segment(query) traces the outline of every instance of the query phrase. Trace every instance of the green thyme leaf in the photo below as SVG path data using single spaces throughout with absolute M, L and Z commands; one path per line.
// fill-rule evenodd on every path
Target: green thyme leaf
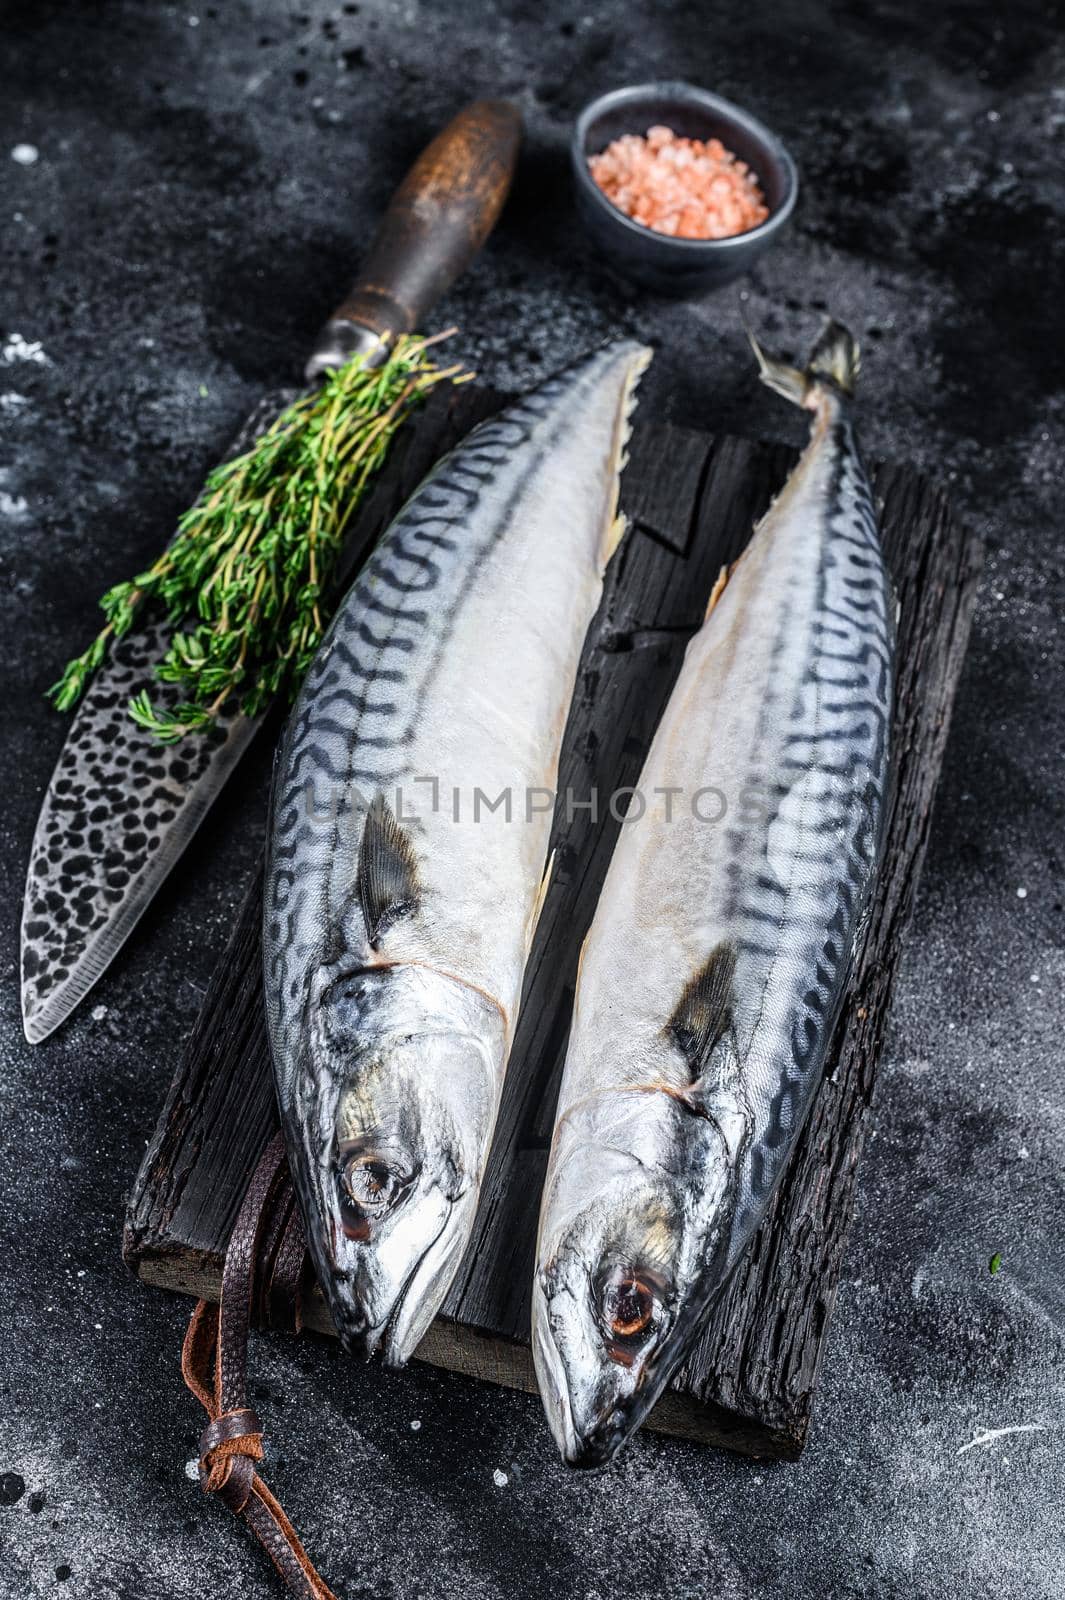
M 467 378 L 459 367 L 439 368 L 426 355 L 431 340 L 408 335 L 394 342 L 381 366 L 370 368 L 357 356 L 281 414 L 244 454 L 219 466 L 209 476 L 199 500 L 180 517 L 175 538 L 153 565 L 130 581 L 113 586 L 100 601 L 107 624 L 83 655 L 71 661 L 48 693 L 59 710 L 71 710 L 114 641 L 126 635 L 142 607 L 151 604 L 164 608 L 176 628 L 156 677 L 182 688 L 188 699 L 168 712 L 158 709 L 145 691 L 129 702 L 131 719 L 165 743 L 210 728 L 224 709 L 258 715 L 278 693 L 293 696 L 320 642 L 328 617 L 325 604 L 349 520 L 385 459 L 394 436 L 415 405 L 438 383 Z

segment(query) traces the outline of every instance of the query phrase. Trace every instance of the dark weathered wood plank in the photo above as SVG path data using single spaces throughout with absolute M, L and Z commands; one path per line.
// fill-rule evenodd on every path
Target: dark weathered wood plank
M 622 822 L 605 808 L 610 794 L 635 782 L 653 732 L 719 567 L 737 555 L 795 457 L 788 449 L 646 425 L 635 431 L 622 501 L 635 528 L 608 576 L 605 597 L 587 642 L 563 751 L 554 828 L 556 866 L 530 959 L 518 1032 L 471 1248 L 441 1314 L 419 1352 L 421 1358 L 498 1382 L 533 1387 L 527 1330 L 536 1212 L 566 1041 L 578 953 Z M 757 1454 L 795 1456 L 806 1436 L 851 1213 L 856 1166 L 904 930 L 912 909 L 954 689 L 963 656 L 979 560 L 978 546 L 951 519 L 942 494 L 905 468 L 884 467 L 875 476 L 884 540 L 900 596 L 895 789 L 888 822 L 887 860 L 813 1114 L 770 1215 L 714 1312 L 687 1366 L 654 1413 L 652 1425 Z M 130 1265 L 146 1280 L 194 1293 L 217 1293 L 221 1258 L 253 1160 L 276 1121 L 261 1010 L 258 886 L 254 885 L 189 1044 L 132 1194 L 124 1249 Z M 436 457 L 495 403 L 489 393 L 470 391 L 431 404 L 401 443 L 357 525 L 353 565 Z M 312 1309 L 311 1324 L 328 1329 L 324 1304 Z M 600 795 L 599 819 L 581 803 Z

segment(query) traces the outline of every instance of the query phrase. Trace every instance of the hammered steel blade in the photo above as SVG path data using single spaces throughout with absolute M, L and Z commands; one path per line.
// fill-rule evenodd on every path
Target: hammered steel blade
M 171 628 L 157 619 L 122 641 L 96 674 L 70 728 L 41 809 L 31 851 L 23 909 L 21 945 L 22 1012 L 26 1038 L 39 1043 L 63 1022 L 108 967 L 184 850 L 255 733 L 260 721 L 235 714 L 221 718 L 211 734 L 192 735 L 169 747 L 138 727 L 127 714 L 128 700 L 144 688 L 161 707 L 171 707 L 183 697 L 179 688 L 159 682 L 153 671 L 166 652 Z M 239 454 L 298 394 L 286 388 L 264 397 L 249 416 L 230 453 Z

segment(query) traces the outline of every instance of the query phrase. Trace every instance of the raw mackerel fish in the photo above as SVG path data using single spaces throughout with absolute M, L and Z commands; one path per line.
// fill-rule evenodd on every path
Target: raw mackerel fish
M 812 436 L 800 461 L 740 559 L 715 587 L 705 623 L 692 640 L 638 784 L 645 815 L 624 825 L 584 949 L 541 1215 L 533 1305 L 533 1353 L 547 1416 L 565 1460 L 576 1467 L 607 1463 L 640 1423 L 684 1357 L 711 1303 L 763 1216 L 816 1090 L 877 863 L 888 771 L 894 604 L 879 545 L 870 488 L 856 446 L 849 398 L 858 366 L 857 348 L 847 331 L 830 323 L 803 373 L 759 355 L 762 379 L 813 413 Z
M 468 1240 L 514 1032 L 524 968 L 549 871 L 546 860 L 560 747 L 585 633 L 599 602 L 605 566 L 623 531 L 616 498 L 635 384 L 650 355 L 639 345 L 619 341 L 590 355 L 478 429 L 432 472 L 388 530 L 325 637 L 292 714 L 277 761 L 265 903 L 264 950 L 268 1023 L 282 1120 L 313 1259 L 344 1346 L 400 1364 L 410 1356 L 440 1306 Z

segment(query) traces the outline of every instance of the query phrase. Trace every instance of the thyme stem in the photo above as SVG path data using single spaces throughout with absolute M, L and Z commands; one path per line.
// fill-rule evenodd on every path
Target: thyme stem
M 222 464 L 209 475 L 202 496 L 181 518 L 174 539 L 148 570 L 110 589 L 100 602 L 107 623 L 85 652 L 71 662 L 48 692 L 59 711 L 73 708 L 112 645 L 126 634 L 145 605 L 162 605 L 177 629 L 156 672 L 161 682 L 180 686 L 186 698 L 168 710 L 158 707 L 146 690 L 129 702 L 132 719 L 164 742 L 175 742 L 191 732 L 208 728 L 231 705 L 255 716 L 280 692 L 293 696 L 320 642 L 327 615 L 323 605 L 348 522 L 386 456 L 393 437 L 414 406 L 438 383 L 465 381 L 460 366 L 437 367 L 425 353 L 454 330 L 428 338 L 407 335 L 395 341 L 382 365 L 370 369 L 359 356 L 328 376 L 319 390 L 292 403 L 242 456 Z

